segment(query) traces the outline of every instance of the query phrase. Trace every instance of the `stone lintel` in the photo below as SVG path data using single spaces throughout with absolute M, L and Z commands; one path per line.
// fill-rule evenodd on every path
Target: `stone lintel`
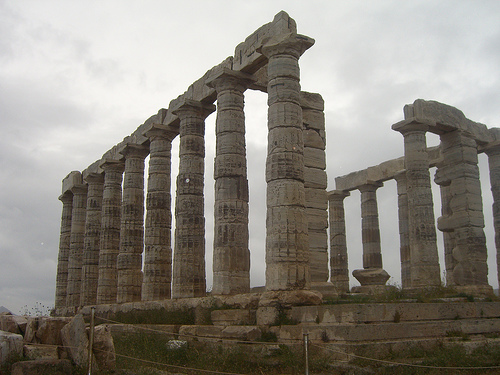
M 83 180 L 87 183 L 97 182 L 98 183 L 103 183 L 104 181 L 104 175 L 105 174 L 101 173 L 91 172 L 93 173 L 88 173 L 84 175 Z
M 62 181 L 62 194 L 64 194 L 69 191 L 73 188 L 73 186 L 82 184 L 83 182 L 82 176 L 81 172 L 77 171 L 71 171 Z
M 494 141 L 489 143 L 478 147 L 478 153 L 483 153 L 483 152 L 489 155 L 489 154 L 500 153 L 500 140 L 496 140 Z
M 376 191 L 378 188 L 383 187 L 383 182 L 371 180 L 367 180 L 364 184 L 357 187 L 357 189 L 361 192 L 363 192 Z
M 341 190 L 350 191 L 355 190 L 362 186 L 374 181 L 382 183 L 382 182 L 393 179 L 396 174 L 404 169 L 404 157 L 398 158 L 384 162 L 376 166 L 373 166 L 366 169 L 348 174 L 348 175 L 336 177 L 335 182 L 336 190 Z
M 85 182 L 87 176 L 91 174 L 100 174 L 103 172 L 100 168 L 99 166 L 101 162 L 101 159 L 96 161 L 89 166 L 83 171 L 82 172 L 82 177 Z
M 345 190 L 334 190 L 327 192 L 328 201 L 329 200 L 330 200 L 338 198 L 343 199 L 346 197 L 350 196 L 350 192 Z
M 119 171 L 123 172 L 124 170 L 124 161 L 122 160 L 113 159 L 107 158 L 103 158 L 99 166 L 102 170 L 106 170 L 109 168 L 113 168 L 118 170 Z
M 212 103 L 216 101 L 217 95 L 215 89 L 206 85 L 207 80 L 213 75 L 217 72 L 225 68 L 232 69 L 233 62 L 232 57 L 228 57 L 218 65 L 213 67 L 209 70 L 200 78 L 187 88 L 189 89 L 184 93 L 185 98 L 204 103 Z
M 245 40 L 236 47 L 233 60 L 233 69 L 243 71 L 249 73 L 254 73 L 265 65 L 267 60 L 258 50 L 266 39 L 279 34 L 296 33 L 297 29 L 295 21 L 285 12 L 281 10 L 274 18 L 272 22 L 262 26 L 249 36 Z

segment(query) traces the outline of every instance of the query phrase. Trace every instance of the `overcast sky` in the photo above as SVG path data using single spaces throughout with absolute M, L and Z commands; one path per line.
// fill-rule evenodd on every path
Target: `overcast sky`
M 17 313 L 25 306 L 53 306 L 61 210 L 61 181 L 71 170 L 82 170 L 184 91 L 210 68 L 234 53 L 234 48 L 261 25 L 272 21 L 275 14 L 284 9 L 297 22 L 298 32 L 315 39 L 316 43 L 300 60 L 302 90 L 321 93 L 325 101 L 329 190 L 334 188 L 334 178 L 403 155 L 402 135 L 391 130 L 392 124 L 403 119 L 402 107 L 418 98 L 439 101 L 459 108 L 469 118 L 491 127 L 500 126 L 500 2 L 496 0 L 361 1 L 225 0 L 195 1 L 73 0 L 0 0 L 0 225 L 0 304 Z M 264 284 L 265 163 L 267 110 L 266 95 L 259 92 L 246 92 L 246 109 L 251 209 L 252 286 Z M 384 267 L 391 275 L 393 284 L 400 281 L 396 183 L 388 182 L 378 191 Z M 211 283 L 213 180 L 214 114 L 207 119 L 206 197 L 207 213 L 207 279 Z M 361 268 L 360 194 L 354 193 L 346 201 L 350 270 Z M 490 283 L 497 288 L 491 212 L 491 199 L 486 156 L 480 160 L 489 251 Z M 438 141 L 429 136 L 429 145 Z

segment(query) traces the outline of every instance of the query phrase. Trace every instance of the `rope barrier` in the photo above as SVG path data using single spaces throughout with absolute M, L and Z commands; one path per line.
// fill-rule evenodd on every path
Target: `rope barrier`
M 413 364 L 397 362 L 366 357 L 342 351 L 336 350 L 315 344 L 312 344 L 312 346 L 320 348 L 324 350 L 329 351 L 348 356 L 366 360 L 376 362 L 392 365 L 414 367 L 432 369 L 462 370 L 475 370 L 496 369 L 500 369 L 500 366 L 495 366 L 473 367 L 453 367 L 433 366 Z

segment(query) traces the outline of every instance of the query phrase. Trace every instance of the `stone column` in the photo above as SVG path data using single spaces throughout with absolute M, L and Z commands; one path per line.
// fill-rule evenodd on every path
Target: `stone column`
M 82 288 L 80 305 L 84 306 L 95 305 L 97 301 L 98 273 L 98 269 L 100 245 L 101 218 L 104 180 L 103 175 L 98 173 L 92 173 L 84 177 L 88 185 L 84 247 L 82 267 Z
M 493 221 L 495 233 L 496 259 L 497 259 L 497 276 L 500 285 L 500 144 L 493 144 L 485 150 L 488 156 L 489 169 L 491 190 L 493 198 Z
M 309 288 L 310 284 L 309 263 L 309 246 L 305 205 L 304 176 L 304 149 L 302 111 L 300 104 L 300 75 L 298 59 L 314 43 L 313 39 L 295 34 L 273 36 L 261 49 L 261 53 L 268 58 L 268 153 L 266 164 L 267 202 L 266 265 L 266 290 L 289 290 Z
M 172 218 L 171 209 L 171 151 L 172 141 L 178 133 L 163 124 L 154 124 L 150 130 L 144 134 L 150 139 L 150 152 L 148 186 L 146 205 L 144 269 L 144 278 L 142 288 L 142 300 L 146 301 L 153 300 L 167 299 L 171 297 L 172 256 L 171 235 Z
M 204 119 L 215 110 L 215 106 L 186 99 L 172 112 L 180 118 L 179 172 L 177 179 L 177 189 L 175 214 L 176 222 L 172 290 L 172 298 L 184 298 L 205 296 L 206 292 L 205 257 L 205 229 L 204 206 L 204 166 L 205 146 L 204 142 L 205 126 Z
M 465 292 L 478 293 L 492 293 L 492 288 L 488 284 L 488 274 L 486 240 L 484 232 L 484 217 L 482 209 L 482 200 L 479 173 L 476 141 L 460 130 L 441 134 L 441 153 L 444 161 L 439 164 L 435 179 L 438 184 L 448 186 L 449 204 L 449 215 L 440 217 L 438 221 L 438 228 L 445 232 L 453 232 L 454 241 L 452 254 L 453 260 L 451 275 L 454 287 Z
M 377 189 L 384 184 L 374 181 L 358 187 L 361 194 L 362 239 L 363 251 L 363 269 L 353 271 L 353 276 L 360 282 L 362 287 L 376 285 L 385 285 L 390 276 L 383 270 L 381 248 L 377 201 L 376 194 Z
M 59 197 L 63 205 L 61 220 L 59 248 L 57 270 L 55 300 L 55 307 L 57 308 L 66 306 L 67 287 L 68 279 L 68 261 L 70 249 L 71 226 L 72 220 L 72 206 L 73 196 L 71 192 L 66 192 Z
M 453 250 L 455 246 L 454 236 L 454 232 L 450 230 L 446 230 L 441 233 L 443 233 L 444 255 L 446 275 L 446 286 L 455 286 L 455 282 L 453 276 L 453 270 L 456 265 L 455 259 L 453 255 Z M 449 217 L 452 213 L 450 206 L 450 189 L 449 185 L 440 185 L 441 203 L 441 213 L 442 217 Z
M 330 268 L 331 276 L 330 281 L 333 285 L 338 293 L 344 293 L 349 292 L 349 281 L 348 258 L 346 238 L 345 213 L 344 208 L 344 199 L 351 194 L 347 191 L 337 190 L 328 193 L 329 207 L 330 241 Z
M 417 288 L 436 287 L 441 285 L 440 271 L 436 239 L 436 227 L 433 208 L 433 203 L 429 167 L 429 158 L 426 145 L 426 134 L 429 125 L 406 121 L 393 126 L 394 130 L 401 132 L 404 138 L 405 165 L 407 181 L 408 214 L 410 250 L 411 278 L 411 284 L 408 288 Z
M 120 152 L 125 158 L 125 167 L 121 213 L 120 240 L 119 253 L 117 259 L 117 269 L 118 273 L 117 288 L 117 303 L 133 302 L 141 300 L 141 289 L 143 280 L 142 267 L 142 254 L 144 246 L 144 169 L 145 165 L 144 160 L 150 150 L 145 146 L 133 144 L 127 144 L 124 149 Z
M 85 228 L 87 197 L 87 184 L 80 184 L 72 187 L 73 198 L 72 207 L 71 233 L 70 238 L 70 249 L 68 265 L 67 307 L 80 307 L 81 278 L 82 274 L 82 263 L 84 243 Z
M 119 251 L 121 218 L 122 182 L 124 167 L 124 162 L 116 160 L 107 159 L 100 164 L 100 168 L 104 171 L 104 181 L 101 222 L 99 264 L 98 269 L 98 277 L 97 304 L 107 304 L 116 303 L 117 297 L 117 259 Z
M 249 239 L 248 224 L 248 189 L 245 135 L 244 92 L 250 83 L 254 81 L 253 77 L 240 72 L 225 69 L 210 79 L 209 85 L 215 88 L 217 92 L 216 151 L 214 171 L 215 187 L 214 220 L 213 284 L 212 293 L 216 295 L 232 295 L 250 292 L 250 254 L 248 246 Z
M 397 184 L 398 202 L 398 218 L 400 241 L 400 250 L 401 276 L 402 288 L 408 288 L 411 284 L 411 270 L 410 253 L 409 238 L 408 207 L 407 184 L 406 171 L 401 171 L 394 176 Z
M 331 288 L 331 284 L 327 283 L 329 278 L 328 259 L 328 210 L 326 162 L 326 140 L 324 110 L 324 102 L 321 95 L 301 91 L 301 103 L 303 123 L 304 149 L 304 168 L 305 206 L 308 228 L 308 234 L 310 258 L 310 276 L 313 288 L 323 291 L 322 287 Z

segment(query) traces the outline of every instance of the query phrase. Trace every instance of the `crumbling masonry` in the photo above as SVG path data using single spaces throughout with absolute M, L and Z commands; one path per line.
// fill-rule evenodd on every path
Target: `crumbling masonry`
M 267 184 L 266 291 L 314 289 L 332 293 L 349 292 L 348 254 L 343 202 L 353 189 L 361 192 L 363 268 L 352 272 L 362 285 L 357 290 L 371 292 L 383 287 L 390 276 L 383 268 L 376 191 L 386 180 L 395 179 L 398 185 L 402 286 L 408 289 L 440 285 L 440 277 L 429 167 L 437 166 L 435 182 L 441 186 L 442 215 L 437 221 L 437 228 L 444 232 L 447 283 L 473 293 L 488 293 L 491 289 L 487 282 L 486 247 L 477 157 L 478 152 L 486 152 L 489 158 L 497 248 L 500 248 L 500 162 L 499 131 L 470 121 L 457 109 L 438 103 L 418 100 L 404 108 L 405 119 L 392 127 L 404 137 L 404 157 L 335 179 L 337 189 L 327 193 L 324 104 L 320 95 L 300 91 L 299 57 L 314 44 L 314 40 L 297 33 L 295 21 L 281 11 L 272 22 L 261 27 L 235 48 L 235 54 L 211 69 L 164 109 L 151 117 L 133 133 L 81 172 L 71 172 L 63 181 L 61 200 L 63 205 L 57 275 L 55 307 L 61 311 L 71 311 L 81 306 L 204 296 L 206 292 L 204 191 L 205 177 L 205 118 L 217 110 L 215 167 L 213 295 L 232 295 L 250 292 L 249 205 L 245 133 L 244 93 L 248 89 L 260 90 L 268 94 L 268 150 L 265 175 Z M 171 186 L 171 146 L 175 137 L 179 137 L 179 167 L 176 181 L 175 224 L 173 229 Z M 425 132 L 439 134 L 442 144 L 433 150 L 426 147 Z M 144 175 L 145 159 L 149 154 L 149 165 L 146 200 Z M 328 251 L 328 222 L 330 238 Z

